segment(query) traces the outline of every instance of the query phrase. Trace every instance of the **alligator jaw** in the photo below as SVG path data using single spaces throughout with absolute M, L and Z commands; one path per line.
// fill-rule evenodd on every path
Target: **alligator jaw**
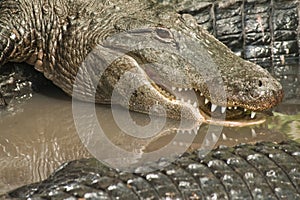
M 197 89 L 191 87 L 179 87 L 171 86 L 177 84 L 166 81 L 163 77 L 159 77 L 159 74 L 153 74 L 153 71 L 148 67 L 145 71 L 131 56 L 130 58 L 135 64 L 136 69 L 141 73 L 140 82 L 143 82 L 144 87 L 139 88 L 135 94 L 131 96 L 130 109 L 139 112 L 149 113 L 150 107 L 153 106 L 161 105 L 165 109 L 166 113 L 160 112 L 159 108 L 154 115 L 166 115 L 171 118 L 179 119 L 186 118 L 209 124 L 231 127 L 239 126 L 240 127 L 259 124 L 263 123 L 265 120 L 264 116 L 256 110 L 247 109 L 243 107 L 235 106 L 226 106 L 230 103 L 226 101 L 226 105 L 215 104 L 211 103 L 210 98 L 205 96 L 206 94 Z M 236 106 L 238 102 L 234 102 Z M 147 104 L 149 107 L 145 107 Z
M 164 87 L 156 85 L 153 85 L 156 90 L 161 95 L 165 97 L 164 101 L 168 101 L 170 104 L 176 104 L 184 108 L 194 110 L 189 113 L 197 113 L 197 116 L 193 116 L 193 119 L 200 121 L 204 123 L 217 125 L 229 127 L 241 127 L 255 125 L 259 124 L 264 123 L 266 119 L 263 114 L 258 111 L 252 111 L 245 108 L 235 106 L 233 107 L 221 106 L 213 104 L 205 97 L 203 93 L 196 89 L 190 88 L 180 88 L 172 87 L 172 91 L 169 91 Z M 191 94 L 196 94 L 197 100 L 195 101 L 194 95 Z M 176 116 L 172 116 L 168 116 L 176 118 Z

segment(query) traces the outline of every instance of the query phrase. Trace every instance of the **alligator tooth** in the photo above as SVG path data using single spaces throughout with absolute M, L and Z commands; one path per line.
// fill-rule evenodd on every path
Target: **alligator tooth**
M 192 130 L 190 130 L 187 132 L 191 135 L 192 134 Z
M 203 93 L 200 93 L 200 96 L 203 96 Z
M 188 88 L 183 89 L 186 91 L 188 91 Z
M 190 104 L 191 104 L 191 100 L 190 99 L 186 102 Z
M 207 139 L 205 139 L 204 144 L 205 142 L 205 146 L 210 146 L 210 141 Z
M 184 104 L 185 101 L 182 97 L 181 102 L 183 102 Z
M 211 107 L 211 112 L 214 112 L 216 110 L 217 106 L 218 105 L 212 104 Z
M 232 108 L 233 107 L 229 107 L 227 108 L 231 110 Z
M 235 111 L 238 107 L 234 107 Z
M 178 91 L 181 92 L 182 90 L 182 88 L 178 88 Z
M 251 129 L 252 136 L 253 138 L 257 136 L 256 131 L 253 129 Z
M 176 87 L 172 87 L 172 90 L 175 91 L 176 89 Z
M 214 133 L 212 133 L 212 139 L 214 142 L 218 141 L 218 138 L 216 134 Z
M 193 129 L 194 133 L 197 134 L 198 132 L 198 127 L 197 127 Z
M 197 108 L 197 102 L 194 102 L 193 107 Z
M 244 109 L 244 112 L 248 111 L 246 110 L 248 109 Z
M 221 112 L 224 113 L 226 112 L 226 107 L 221 107 Z
M 251 119 L 253 119 L 256 115 L 256 113 L 255 112 L 251 112 Z
M 209 100 L 205 98 L 205 104 L 208 104 L 209 102 Z
M 227 140 L 228 139 L 226 135 L 223 133 L 222 136 L 223 140 Z

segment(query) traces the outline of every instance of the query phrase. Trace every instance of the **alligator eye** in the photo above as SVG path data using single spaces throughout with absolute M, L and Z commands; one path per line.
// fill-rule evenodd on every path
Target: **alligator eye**
M 158 37 L 160 39 L 167 42 L 170 42 L 170 40 L 173 40 L 173 36 L 172 34 L 168 29 L 164 28 L 156 28 L 156 30 L 155 30 Z

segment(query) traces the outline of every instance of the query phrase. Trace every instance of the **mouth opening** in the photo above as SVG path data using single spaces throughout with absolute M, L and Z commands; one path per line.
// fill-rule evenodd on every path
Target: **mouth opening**
M 206 118 L 213 118 L 227 120 L 241 120 L 239 119 L 248 120 L 255 120 L 257 117 L 257 112 L 241 107 L 237 106 L 223 106 L 212 103 L 200 90 L 193 88 L 182 88 L 167 86 L 164 84 L 160 83 L 156 80 L 154 83 L 152 79 L 152 85 L 163 96 L 170 101 L 178 103 L 187 103 L 194 107 L 194 108 L 198 108 L 202 115 Z
M 172 86 L 173 84 L 168 82 L 168 81 L 159 75 L 159 73 L 155 73 L 150 69 L 146 69 L 145 71 L 154 88 L 163 96 L 168 100 L 172 102 L 184 104 L 188 103 L 195 108 L 198 108 L 201 115 L 206 119 L 212 120 L 227 121 L 236 121 L 243 120 L 247 121 L 256 120 L 260 120 L 258 116 L 256 111 L 247 109 L 243 107 L 237 106 L 224 106 L 212 103 L 204 94 L 201 90 L 192 87 L 188 88 L 183 88 Z

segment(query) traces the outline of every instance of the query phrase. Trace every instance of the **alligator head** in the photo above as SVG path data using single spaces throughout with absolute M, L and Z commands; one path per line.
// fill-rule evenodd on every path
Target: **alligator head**
M 34 5 L 35 11 L 30 11 L 31 7 L 26 11 L 18 5 L 13 5 L 21 12 L 9 12 L 3 0 L 0 6 L 3 22 L 0 26 L 0 62 L 15 61 L 25 61 L 33 65 L 47 77 L 67 93 L 83 100 L 101 103 L 117 103 L 125 106 L 132 110 L 145 113 L 152 112 L 159 115 L 166 115 L 172 118 L 190 118 L 205 122 L 231 126 L 257 123 L 261 120 L 255 120 L 255 113 L 271 108 L 280 102 L 283 96 L 282 87 L 268 72 L 257 65 L 244 60 L 235 55 L 224 45 L 198 26 L 193 18 L 188 15 L 181 15 L 169 11 L 165 7 L 142 8 L 137 4 L 127 5 L 120 3 L 116 6 L 112 4 L 103 5 L 101 2 L 81 5 L 76 1 L 75 6 L 62 5 L 63 9 L 55 9 L 51 3 L 47 6 Z M 33 23 L 27 13 L 43 14 L 45 19 L 38 15 Z M 247 117 L 247 123 L 237 120 Z M 160 110 L 157 104 L 164 108 Z M 128 12 L 123 12 L 126 7 Z

